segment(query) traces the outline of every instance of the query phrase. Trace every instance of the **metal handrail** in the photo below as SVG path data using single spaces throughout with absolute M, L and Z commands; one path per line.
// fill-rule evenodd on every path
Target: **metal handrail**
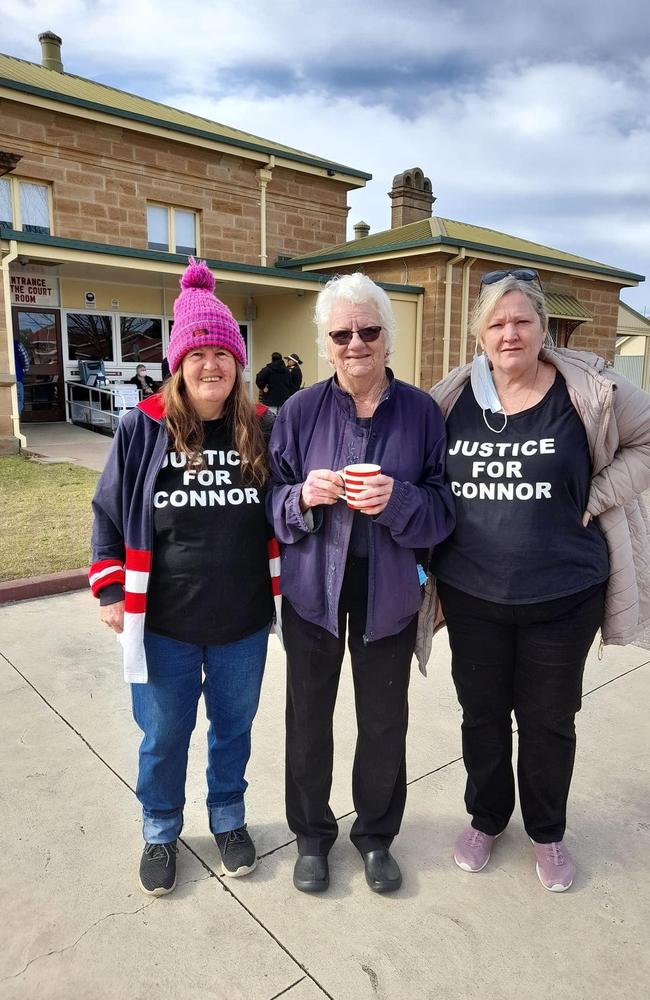
M 89 386 L 84 383 L 65 379 L 65 395 L 66 417 L 68 421 L 92 428 L 105 428 L 110 427 L 111 434 L 115 433 L 121 414 L 127 407 L 117 405 L 120 395 L 124 403 L 124 396 L 119 392 L 123 385 L 103 386 Z M 85 389 L 88 394 L 88 400 L 73 398 L 73 389 L 77 392 Z M 107 408 L 101 408 L 101 396 L 106 398 L 111 405 Z M 84 413 L 88 416 L 86 420 L 79 420 L 79 413 Z M 93 401 L 93 394 L 97 395 L 97 399 Z

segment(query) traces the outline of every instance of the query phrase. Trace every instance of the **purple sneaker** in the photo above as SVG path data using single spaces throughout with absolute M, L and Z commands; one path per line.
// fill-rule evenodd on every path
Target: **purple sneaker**
M 536 858 L 536 870 L 540 881 L 545 888 L 553 892 L 563 892 L 570 888 L 576 873 L 576 867 L 567 849 L 562 842 L 541 843 L 533 842 Z
M 474 828 L 470 825 L 464 829 L 455 842 L 454 847 L 454 859 L 456 864 L 466 872 L 479 872 L 486 866 L 489 860 L 495 836 L 486 834 Z

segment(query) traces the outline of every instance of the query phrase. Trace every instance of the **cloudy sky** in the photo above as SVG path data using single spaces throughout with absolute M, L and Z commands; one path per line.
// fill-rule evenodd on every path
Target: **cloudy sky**
M 62 36 L 65 69 L 372 173 L 368 187 L 350 195 L 349 230 L 362 217 L 374 231 L 390 227 L 389 191 L 394 174 L 417 165 L 430 177 L 436 200 L 433 214 L 494 228 L 648 276 L 648 282 L 621 294 L 625 302 L 650 315 L 650 17 L 647 0 L 621 0 L 604 6 L 592 0 L 539 0 L 534 4 L 494 0 L 318 0 L 185 0 L 185 4 L 168 0 L 3 0 L 0 51 L 40 62 L 39 31 L 50 29 Z

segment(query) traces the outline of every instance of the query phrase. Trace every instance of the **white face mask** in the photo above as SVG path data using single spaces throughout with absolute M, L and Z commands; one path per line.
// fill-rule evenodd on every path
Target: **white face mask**
M 495 433 L 500 433 L 504 430 L 507 423 L 507 418 L 495 387 L 487 356 L 484 352 L 474 356 L 472 363 L 470 377 L 471 388 L 477 403 L 483 412 L 483 417 L 487 427 Z M 492 427 L 487 421 L 486 414 L 488 410 L 494 414 L 501 413 L 504 418 L 503 426 L 497 429 Z

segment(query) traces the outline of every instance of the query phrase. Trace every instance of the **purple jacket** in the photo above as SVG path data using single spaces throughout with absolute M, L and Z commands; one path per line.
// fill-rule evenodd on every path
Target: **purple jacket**
M 369 551 L 368 609 L 364 639 L 371 642 L 401 631 L 421 606 L 422 592 L 417 567 L 418 562 L 426 563 L 429 549 L 444 540 L 454 528 L 454 501 L 444 481 L 445 429 L 440 410 L 428 394 L 399 380 L 387 369 L 390 385 L 375 411 L 370 429 L 358 426 L 353 400 L 333 378 L 298 392 L 285 403 L 274 424 L 269 451 L 271 478 L 266 507 L 281 546 L 281 589 L 300 616 L 338 636 L 338 607 L 354 513 L 344 503 L 314 508 L 314 528 L 311 532 L 298 505 L 303 482 L 311 469 L 338 470 L 351 463 L 368 462 L 380 464 L 383 472 L 396 480 L 386 509 L 372 521 Z

